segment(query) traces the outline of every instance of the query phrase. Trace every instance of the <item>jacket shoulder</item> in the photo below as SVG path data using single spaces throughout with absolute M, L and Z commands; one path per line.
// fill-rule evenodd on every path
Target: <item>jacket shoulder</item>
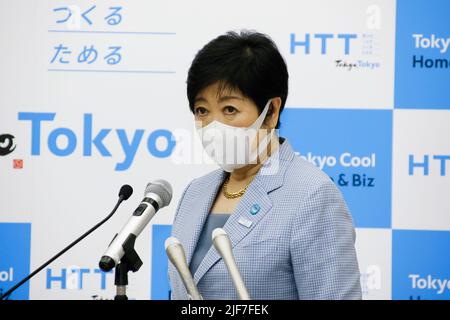
M 330 176 L 320 169 L 306 160 L 297 155 L 295 155 L 287 169 L 285 174 L 284 185 L 289 188 L 297 191 L 303 194 L 309 194 L 322 187 L 325 185 L 334 185 L 334 183 Z
M 221 169 L 217 169 L 215 170 L 210 172 L 202 176 L 195 178 L 188 184 L 189 194 L 200 192 L 204 192 L 204 189 L 206 185 L 213 181 L 215 181 L 222 175 L 222 171 Z
M 204 193 L 206 187 L 211 181 L 215 181 L 220 177 L 222 173 L 222 169 L 217 169 L 202 176 L 195 178 L 189 182 L 187 186 L 185 187 L 179 200 L 178 207 L 176 211 L 178 212 L 181 206 L 190 201 L 188 199 L 194 198 L 198 195 Z

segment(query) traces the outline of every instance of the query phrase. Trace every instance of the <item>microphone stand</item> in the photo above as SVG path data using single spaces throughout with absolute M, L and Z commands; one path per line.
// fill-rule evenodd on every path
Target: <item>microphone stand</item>
M 139 270 L 143 263 L 134 248 L 136 237 L 134 234 L 130 234 L 123 244 L 122 247 L 124 251 L 124 255 L 121 260 L 119 264 L 115 268 L 115 275 L 116 295 L 114 300 L 128 300 L 126 293 L 126 287 L 128 284 L 128 272 L 130 271 L 135 272 Z
M 121 203 L 126 200 L 124 195 L 120 195 L 118 201 L 110 214 L 96 225 L 74 241 L 61 251 L 30 274 L 10 289 L 7 292 L 0 296 L 0 301 L 7 297 L 14 291 L 38 273 L 47 266 L 66 252 L 86 237 L 94 231 L 112 217 L 112 216 L 116 211 Z

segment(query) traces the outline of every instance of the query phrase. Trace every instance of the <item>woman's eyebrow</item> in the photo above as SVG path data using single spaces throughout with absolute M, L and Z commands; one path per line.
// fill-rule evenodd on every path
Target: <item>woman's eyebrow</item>
M 237 96 L 232 96 L 228 95 L 226 96 L 222 96 L 219 98 L 219 102 L 222 102 L 228 100 L 236 99 L 241 100 L 245 100 L 241 97 Z
M 200 96 L 200 97 L 195 98 L 194 103 L 201 102 L 207 102 L 207 100 L 203 97 Z
M 242 97 L 230 95 L 225 95 L 227 96 L 221 96 L 218 101 L 221 102 L 228 100 L 238 99 L 239 100 L 245 100 Z M 201 96 L 200 96 L 196 98 L 195 99 L 194 103 L 203 102 L 208 102 L 207 99 Z

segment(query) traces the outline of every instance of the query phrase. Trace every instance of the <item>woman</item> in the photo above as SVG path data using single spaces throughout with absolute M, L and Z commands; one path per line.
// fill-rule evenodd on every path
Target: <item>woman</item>
M 263 34 L 252 32 L 230 32 L 213 40 L 197 53 L 188 74 L 187 91 L 190 108 L 194 115 L 198 132 L 206 152 L 221 168 L 194 180 L 185 189 L 177 207 L 171 235 L 178 238 L 185 249 L 188 263 L 198 288 L 204 299 L 239 299 L 223 260 L 212 245 L 211 234 L 215 228 L 222 227 L 230 237 L 236 262 L 251 299 L 361 299 L 360 277 L 354 244 L 355 234 L 352 219 L 340 192 L 327 175 L 295 154 L 287 139 L 277 135 L 280 114 L 284 107 L 288 92 L 288 74 L 286 64 L 272 40 Z M 172 299 L 188 299 L 188 295 L 175 268 L 170 264 L 169 271 Z

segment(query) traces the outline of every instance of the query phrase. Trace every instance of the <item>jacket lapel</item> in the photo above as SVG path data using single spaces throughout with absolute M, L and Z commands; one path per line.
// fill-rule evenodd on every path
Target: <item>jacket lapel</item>
M 247 236 L 255 226 L 266 214 L 272 206 L 271 202 L 265 191 L 255 184 L 252 183 L 249 187 L 233 213 L 225 224 L 223 228 L 229 235 L 233 249 L 245 236 Z M 198 283 L 204 275 L 221 257 L 213 246 L 211 246 L 195 273 L 194 278 L 195 282 Z M 255 215 L 250 214 L 250 208 L 257 203 L 260 207 L 259 212 Z
M 190 264 L 196 245 L 198 241 L 204 224 L 214 201 L 217 193 L 226 175 L 226 172 L 221 170 L 217 170 L 217 173 L 213 175 L 207 183 L 206 183 L 204 191 L 197 195 L 197 197 L 193 200 L 190 214 L 185 226 L 182 226 L 184 230 L 180 232 L 182 235 L 179 240 L 184 244 L 186 244 L 185 249 L 186 257 L 188 265 Z

